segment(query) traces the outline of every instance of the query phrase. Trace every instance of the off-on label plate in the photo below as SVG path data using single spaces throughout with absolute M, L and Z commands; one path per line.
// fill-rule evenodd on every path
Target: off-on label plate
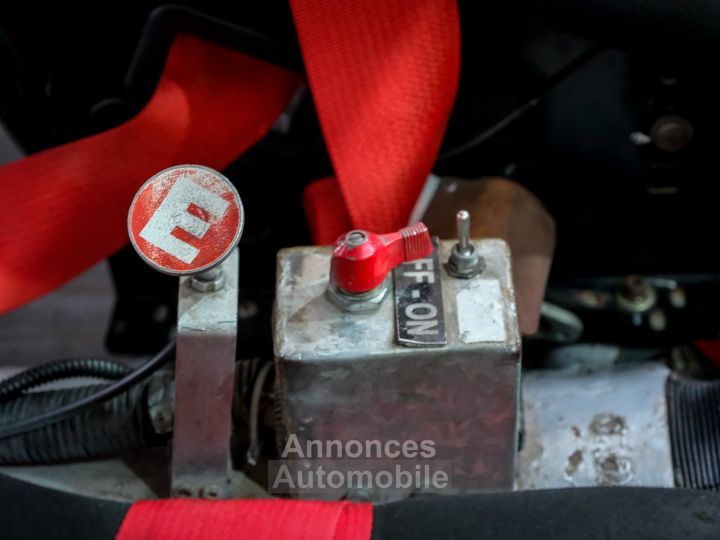
M 435 237 L 433 243 L 435 248 L 431 256 L 399 265 L 393 272 L 394 284 L 396 327 L 396 337 L 399 344 L 412 347 L 439 347 L 447 344 L 445 326 L 439 262 L 437 253 L 438 241 Z

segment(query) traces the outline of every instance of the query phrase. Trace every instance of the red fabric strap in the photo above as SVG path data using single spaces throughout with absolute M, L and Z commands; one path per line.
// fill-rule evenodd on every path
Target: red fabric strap
M 305 189 L 303 199 L 308 224 L 315 243 L 320 245 L 332 244 L 342 232 L 350 231 L 353 227 L 339 184 L 335 178 L 324 178 L 313 182 Z
M 198 162 L 221 170 L 260 138 L 270 127 L 298 85 L 300 76 L 241 54 L 183 35 L 175 40 L 160 82 L 151 101 L 135 118 L 112 130 L 43 152 L 0 168 L 0 254 L 0 314 L 52 290 L 126 244 L 125 214 L 136 188 L 150 175 L 173 164 Z M 424 0 L 408 3 L 402 0 L 292 0 L 292 6 L 313 94 L 338 181 L 327 179 L 311 186 L 305 194 L 306 209 L 316 243 L 330 243 L 350 225 L 384 233 L 405 225 L 413 205 L 432 166 L 456 92 L 459 68 L 459 24 L 455 0 Z
M 4 225 L 0 230 L 0 313 L 48 292 L 127 243 L 126 214 L 135 191 L 144 180 L 163 168 L 180 163 L 198 163 L 222 170 L 267 132 L 297 87 L 300 76 L 241 54 L 182 35 L 175 40 L 160 82 L 151 101 L 136 117 L 113 130 L 50 150 L 0 168 L 0 213 Z M 306 191 L 305 202 L 316 243 L 330 243 L 351 225 L 383 233 L 404 226 L 436 156 L 456 92 L 459 69 L 459 22 L 455 0 L 290 0 L 312 92 L 337 178 L 316 182 Z M 372 525 L 372 505 L 278 500 L 207 501 L 173 500 L 139 502 L 132 507 L 118 534 L 118 539 L 289 538 L 368 540 Z
M 126 221 L 128 209 L 135 192 L 145 180 L 160 170 L 181 163 L 198 163 L 222 170 L 265 134 L 285 107 L 301 80 L 299 75 L 231 50 L 187 36 L 179 36 L 173 44 L 160 82 L 151 100 L 137 116 L 115 129 L 39 153 L 0 168 L 0 213 L 3 225 L 0 229 L 0 313 L 29 301 L 57 287 L 126 244 L 128 240 Z
M 305 194 L 306 210 L 315 242 L 328 245 L 347 229 L 348 220 L 337 209 L 346 208 L 353 226 L 381 233 L 393 231 L 406 225 L 415 202 L 434 163 L 456 95 L 460 62 L 459 17 L 455 0 L 345 0 L 290 0 L 312 93 L 339 186 L 332 189 L 324 179 L 323 184 L 311 186 Z
M 149 540 L 154 539 L 175 540 L 228 539 L 279 540 L 283 539 L 304 540 L 369 540 L 372 527 L 372 505 L 367 503 L 300 501 L 276 499 L 209 501 L 177 499 L 158 501 L 142 501 L 132 506 L 117 535 L 117 540 Z
M 700 339 L 695 341 L 695 345 L 700 352 L 702 353 L 709 359 L 717 366 L 720 367 L 720 338 L 708 340 L 704 339 Z

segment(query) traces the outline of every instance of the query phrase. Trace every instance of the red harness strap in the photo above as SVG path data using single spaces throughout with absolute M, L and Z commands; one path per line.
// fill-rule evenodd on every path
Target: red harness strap
M 127 243 L 126 214 L 134 192 L 147 177 L 170 165 L 195 162 L 222 169 L 268 131 L 298 85 L 299 76 L 235 52 L 188 37 L 179 37 L 174 43 L 161 80 L 152 100 L 139 115 L 116 129 L 34 155 L 0 169 L 0 313 L 46 293 Z M 404 226 L 434 161 L 455 96 L 459 70 L 459 22 L 455 0 L 291 0 L 310 85 L 337 178 L 318 181 L 306 191 L 305 201 L 316 242 L 329 244 L 350 225 L 384 233 Z M 368 540 L 372 530 L 372 505 L 278 500 L 206 501 L 191 500 L 149 501 L 133 505 L 118 534 L 120 540 L 226 538 L 287 538 Z
M 208 501 L 178 499 L 158 501 L 143 501 L 132 506 L 117 535 L 117 540 L 166 540 L 237 539 L 268 540 L 367 540 L 371 537 L 372 521 L 372 505 L 368 503 L 297 501 L 275 499 Z
M 301 80 L 301 76 L 237 52 L 187 36 L 179 36 L 173 44 L 160 82 L 151 100 L 137 116 L 115 129 L 39 153 L 0 168 L 0 313 L 47 293 L 128 243 L 126 220 L 128 209 L 137 188 L 148 178 L 160 170 L 179 163 L 200 163 L 222 170 L 265 134 L 285 107 Z
M 185 36 L 176 39 L 159 85 L 149 104 L 135 118 L 110 131 L 42 152 L 0 168 L 0 255 L 0 314 L 49 292 L 127 243 L 125 215 L 136 188 L 153 173 L 174 164 L 195 162 L 222 169 L 259 139 L 272 125 L 298 84 L 300 76 L 241 54 Z M 313 94 L 338 181 L 329 178 L 312 184 L 305 193 L 306 210 L 316 243 L 330 243 L 351 225 L 381 232 L 398 229 L 405 223 L 433 163 L 455 95 L 459 70 L 459 23 L 455 0 L 371 0 L 338 2 L 334 0 L 292 0 L 292 6 Z
M 457 90 L 460 61 L 460 31 L 456 0 L 373 0 L 351 1 L 323 0 L 290 0 L 312 93 L 337 180 L 325 179 L 310 185 L 305 194 L 306 209 L 314 239 L 318 244 L 329 244 L 348 229 L 348 225 L 381 233 L 396 230 L 406 225 L 415 202 L 435 161 Z M 350 220 L 343 218 L 343 207 L 349 212 Z
M 700 339 L 695 341 L 695 347 L 716 365 L 716 366 L 720 367 L 720 339 L 714 339 L 708 340 L 704 339 Z

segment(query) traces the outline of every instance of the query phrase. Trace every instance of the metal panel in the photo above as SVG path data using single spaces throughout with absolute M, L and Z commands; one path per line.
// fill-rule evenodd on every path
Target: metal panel
M 557 370 L 525 373 L 523 386 L 524 442 L 518 457 L 518 489 L 537 489 L 607 485 L 670 487 L 674 486 L 665 394 L 665 385 L 670 370 L 658 363 L 645 363 L 638 365 L 603 369 L 599 371 Z
M 327 301 L 326 294 L 331 249 L 327 247 L 292 248 L 279 253 L 274 335 L 277 370 L 284 428 L 304 445 L 307 441 L 430 440 L 435 441 L 435 460 L 452 462 L 452 488 L 443 493 L 467 492 L 488 489 L 511 489 L 514 481 L 514 464 L 517 440 L 517 411 L 520 347 L 507 245 L 503 241 L 486 239 L 476 243 L 487 264 L 485 271 L 474 279 L 457 279 L 450 277 L 444 267 L 440 268 L 447 346 L 431 348 L 410 348 L 396 344 L 393 298 L 386 299 L 375 313 L 343 313 Z M 496 341 L 465 340 L 458 319 L 458 300 L 479 281 L 498 282 L 501 295 L 492 299 L 498 306 L 476 304 L 475 309 L 487 317 L 499 317 L 496 325 L 505 329 L 504 339 Z M 373 501 L 398 500 L 419 491 L 385 490 L 366 494 Z M 440 263 L 447 259 L 454 242 L 440 242 Z M 343 468 L 346 464 L 329 460 L 327 468 Z M 314 465 L 299 458 L 297 468 Z M 332 494 L 328 498 L 355 495 L 350 492 Z M 370 462 L 363 467 L 383 467 L 382 463 Z
M 199 292 L 191 287 L 191 277 L 181 277 L 179 287 L 178 328 L 176 365 L 176 390 L 172 464 L 172 491 L 175 495 L 213 498 L 226 497 L 233 493 L 230 471 L 230 438 L 232 426 L 231 416 L 236 348 L 238 289 L 238 253 L 236 249 L 221 266 L 226 278 L 224 288 L 214 292 Z

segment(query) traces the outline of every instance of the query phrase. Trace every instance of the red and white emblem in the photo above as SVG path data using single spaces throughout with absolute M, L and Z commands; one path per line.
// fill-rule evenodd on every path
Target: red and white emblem
M 244 214 L 241 200 L 236 190 L 226 177 L 211 169 L 195 165 L 183 165 L 169 168 L 157 174 L 144 183 L 137 193 L 130 207 L 128 219 L 129 236 L 135 249 L 146 262 L 158 270 L 174 275 L 184 275 L 202 272 L 222 262 L 239 242 L 244 222 Z

